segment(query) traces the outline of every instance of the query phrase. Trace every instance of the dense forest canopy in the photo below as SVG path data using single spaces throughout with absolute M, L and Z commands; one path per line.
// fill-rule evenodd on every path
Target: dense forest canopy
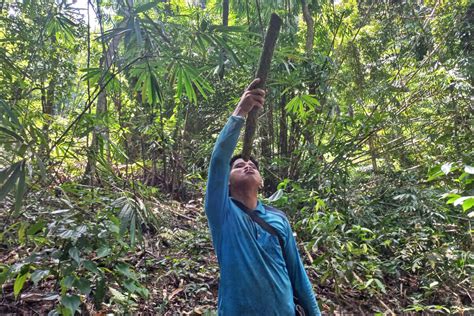
M 26 313 L 125 312 L 211 314 L 216 305 L 218 272 L 202 207 L 209 160 L 216 137 L 255 73 L 267 24 L 272 12 L 284 19 L 267 82 L 267 96 L 254 145 L 254 155 L 259 159 L 266 184 L 260 197 L 289 214 L 322 312 L 385 313 L 419 312 L 473 313 L 474 132 L 472 94 L 474 81 L 473 42 L 474 2 L 467 0 L 438 1 L 232 0 L 213 1 L 199 0 L 92 0 L 76 3 L 64 0 L 0 1 L 0 8 L 0 250 L 1 312 Z

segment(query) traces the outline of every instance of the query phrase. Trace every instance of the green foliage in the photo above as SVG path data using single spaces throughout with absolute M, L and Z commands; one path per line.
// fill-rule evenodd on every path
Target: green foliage
M 136 250 L 139 243 L 141 244 L 141 234 L 137 235 L 143 225 L 148 225 L 142 220 L 144 206 L 122 196 L 112 200 L 113 196 L 102 195 L 99 201 L 91 200 L 92 196 L 72 185 L 61 187 L 65 199 L 58 199 L 58 203 L 63 204 L 66 208 L 57 210 L 41 207 L 41 211 L 36 213 L 36 223 L 22 222 L 16 239 L 9 227 L 2 237 L 4 241 L 8 241 L 11 245 L 18 244 L 24 247 L 47 247 L 48 251 L 35 252 L 12 266 L 2 266 L 2 284 L 10 279 L 14 280 L 14 293 L 17 297 L 24 287 L 26 281 L 31 280 L 35 285 L 52 275 L 59 281 L 61 290 L 61 304 L 58 308 L 58 312 L 72 315 L 82 303 L 81 296 L 91 296 L 98 307 L 106 300 L 112 300 L 124 306 L 135 304 L 138 299 L 148 297 L 148 291 L 141 283 L 142 276 L 134 271 L 133 267 L 122 261 L 123 257 Z M 94 207 L 101 209 L 94 217 L 90 210 L 85 210 L 69 198 L 80 193 L 83 206 L 93 202 Z
M 414 283 L 419 285 L 407 298 L 413 303 L 406 311 L 428 311 L 440 310 L 453 312 L 457 310 L 452 304 L 453 297 L 471 288 L 472 260 L 471 214 L 461 210 L 461 203 L 470 199 L 460 199 L 461 195 L 472 191 L 472 174 L 462 171 L 471 169 L 462 165 L 449 171 L 459 170 L 460 177 L 427 186 L 419 184 L 413 175 L 406 173 L 399 173 L 396 178 L 389 174 L 379 176 L 369 182 L 361 180 L 347 198 L 348 205 L 341 205 L 328 191 L 325 197 L 304 189 L 287 179 L 278 186 L 283 190 L 278 200 L 273 199 L 273 204 L 285 209 L 298 223 L 296 227 L 303 235 L 299 238 L 309 241 L 308 246 L 315 254 L 313 265 L 319 276 L 320 286 L 333 288 L 335 292 L 341 294 L 357 290 L 369 296 L 396 295 L 398 287 L 409 287 Z M 450 182 L 454 184 L 460 194 L 442 193 Z M 430 180 L 439 168 L 444 170 L 443 176 L 449 173 L 446 167 L 439 166 L 430 171 Z M 447 206 L 442 203 L 441 198 L 448 198 Z M 442 305 L 431 305 L 435 302 L 442 302 Z M 457 207 L 453 201 L 459 201 Z
M 97 13 L 90 26 L 74 6 L 63 1 L 35 0 L 4 3 L 0 11 L 0 211 L 2 222 L 0 241 L 2 249 L 18 251 L 18 256 L 0 265 L 0 284 L 11 283 L 13 296 L 19 298 L 25 290 L 53 282 L 59 296 L 55 312 L 72 315 L 92 301 L 98 312 L 105 304 L 118 313 L 137 310 L 142 302 L 156 293 L 144 281 L 144 274 L 126 258 L 142 250 L 149 234 L 158 243 L 176 237 L 156 213 L 173 213 L 149 206 L 156 199 L 198 200 L 202 198 L 209 158 L 215 139 L 243 90 L 255 74 L 264 28 L 272 11 L 285 18 L 267 86 L 266 110 L 262 116 L 254 154 L 261 157 L 269 203 L 286 210 L 301 241 L 313 259 L 311 270 L 318 276 L 313 281 L 319 293 L 331 293 L 323 298 L 359 312 L 385 312 L 387 303 L 395 312 L 467 312 L 472 300 L 467 294 L 472 286 L 473 159 L 472 154 L 472 3 L 466 1 L 418 2 L 306 1 L 315 26 L 310 30 L 302 16 L 300 1 L 230 2 L 229 26 L 222 26 L 222 5 L 217 2 L 116 1 L 89 3 L 90 14 Z M 200 247 L 210 243 L 203 231 L 182 237 L 195 242 L 178 250 L 204 256 Z M 201 262 L 193 262 L 193 258 L 174 258 L 173 271 L 197 270 Z M 204 291 L 201 283 L 183 292 Z M 171 306 L 164 296 L 160 306 Z M 306 47 L 313 32 L 313 46 Z

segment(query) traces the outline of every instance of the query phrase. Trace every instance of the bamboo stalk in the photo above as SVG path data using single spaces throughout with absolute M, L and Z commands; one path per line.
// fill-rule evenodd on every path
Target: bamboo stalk
M 272 58 L 279 32 L 281 27 L 282 21 L 278 14 L 272 13 L 268 29 L 266 34 L 257 72 L 255 77 L 260 79 L 260 81 L 255 88 L 259 88 L 264 89 L 270 68 Z M 244 159 L 249 159 L 253 146 L 253 141 L 257 125 L 258 112 L 260 111 L 255 107 L 248 115 L 246 122 L 242 155 Z

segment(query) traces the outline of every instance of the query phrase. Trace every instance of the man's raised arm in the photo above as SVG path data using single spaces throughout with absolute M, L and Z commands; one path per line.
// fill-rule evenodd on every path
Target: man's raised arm
M 221 132 L 214 147 L 210 163 L 206 192 L 205 205 L 205 209 L 213 239 L 214 245 L 216 247 L 221 233 L 220 229 L 226 215 L 225 211 L 227 207 L 226 203 L 229 203 L 228 190 L 229 173 L 230 169 L 229 163 L 237 142 L 247 114 L 252 110 L 254 106 L 261 108 L 263 107 L 265 92 L 261 89 L 254 89 L 255 85 L 261 80 L 257 78 L 249 85 L 243 94 L 238 105 Z

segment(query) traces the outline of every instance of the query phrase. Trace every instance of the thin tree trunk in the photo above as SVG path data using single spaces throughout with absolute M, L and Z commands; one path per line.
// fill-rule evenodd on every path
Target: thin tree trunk
M 287 178 L 289 173 L 289 168 L 287 164 L 289 163 L 289 158 L 288 135 L 289 132 L 288 127 L 288 116 L 287 112 L 285 108 L 287 101 L 287 94 L 282 94 L 280 102 L 279 133 L 279 154 L 280 158 L 285 162 L 284 167 L 279 169 L 279 175 L 283 178 Z
M 307 26 L 307 29 L 305 43 L 305 55 L 310 59 L 313 52 L 314 34 L 314 21 L 306 0 L 301 0 L 302 8 L 303 18 Z M 303 130 L 303 134 L 307 143 L 314 144 L 314 135 L 315 131 L 314 129 L 316 117 L 315 115 L 310 115 L 307 123 Z M 309 94 L 314 95 L 316 94 L 316 88 L 317 84 L 315 83 L 309 85 Z M 316 80 L 320 81 L 320 76 L 316 76 Z
M 107 100 L 106 89 L 104 89 L 104 74 L 110 70 L 117 52 L 120 41 L 123 35 L 123 32 L 113 37 L 107 49 L 104 41 L 102 42 L 103 52 L 100 62 L 100 67 L 103 71 L 103 73 L 100 84 L 101 91 L 97 99 L 96 114 L 96 125 L 93 131 L 92 141 L 88 151 L 88 159 L 84 175 L 87 179 L 88 176 L 91 180 L 91 185 L 96 175 L 96 167 L 97 157 L 99 153 L 100 138 L 107 140 L 109 139 L 109 132 L 106 119 L 106 124 L 98 123 L 105 119 L 107 114 Z M 103 28 L 99 1 L 97 4 L 98 9 L 97 11 L 101 33 L 103 34 Z M 107 158 L 110 162 L 110 150 L 107 146 Z M 125 21 L 118 26 L 118 28 L 125 26 Z
M 229 0 L 223 0 L 222 4 L 223 6 L 222 23 L 223 26 L 228 26 L 229 7 Z
M 264 35 L 264 29 L 263 22 L 262 20 L 260 7 L 259 0 L 255 0 L 257 12 L 259 22 L 260 30 L 263 37 Z
M 249 31 L 250 29 L 251 24 L 250 21 L 250 17 L 249 4 L 249 0 L 246 0 L 246 11 L 247 23 L 249 27 Z
M 50 127 L 53 121 L 54 109 L 55 90 L 56 84 L 56 79 L 54 75 L 52 75 L 47 87 L 43 87 L 41 90 L 41 96 L 42 106 L 44 117 L 43 133 L 45 141 L 43 148 L 44 152 L 43 160 L 48 160 L 49 146 L 49 133 Z M 52 63 L 51 70 L 57 68 L 57 60 L 54 55 L 55 55 L 55 49 L 52 49 L 50 56 L 50 59 Z M 51 42 L 51 46 L 54 47 L 56 41 L 56 37 L 54 35 L 50 37 Z
M 279 149 L 280 157 L 283 158 L 287 158 L 288 156 L 288 132 L 287 119 L 287 115 L 285 107 L 286 103 L 286 94 L 285 94 L 281 96 L 280 109 L 280 123 L 279 144 Z
M 222 25 L 224 26 L 228 26 L 229 6 L 229 0 L 223 0 L 222 5 L 223 5 L 222 20 Z M 225 61 L 226 57 L 225 52 L 222 48 L 220 55 L 221 63 L 221 67 L 220 71 L 219 76 L 221 80 L 224 78 L 225 68 Z M 226 38 L 224 34 L 223 36 L 223 40 L 226 41 Z
M 307 3 L 306 0 L 301 0 L 303 16 L 303 18 L 307 26 L 306 40 L 305 45 L 305 50 L 306 54 L 310 55 L 313 51 L 314 35 L 314 21 L 313 19 Z
M 376 158 L 376 150 L 374 144 L 374 135 L 370 136 L 370 137 L 368 141 L 372 164 L 373 172 L 376 173 L 378 172 L 378 168 Z

